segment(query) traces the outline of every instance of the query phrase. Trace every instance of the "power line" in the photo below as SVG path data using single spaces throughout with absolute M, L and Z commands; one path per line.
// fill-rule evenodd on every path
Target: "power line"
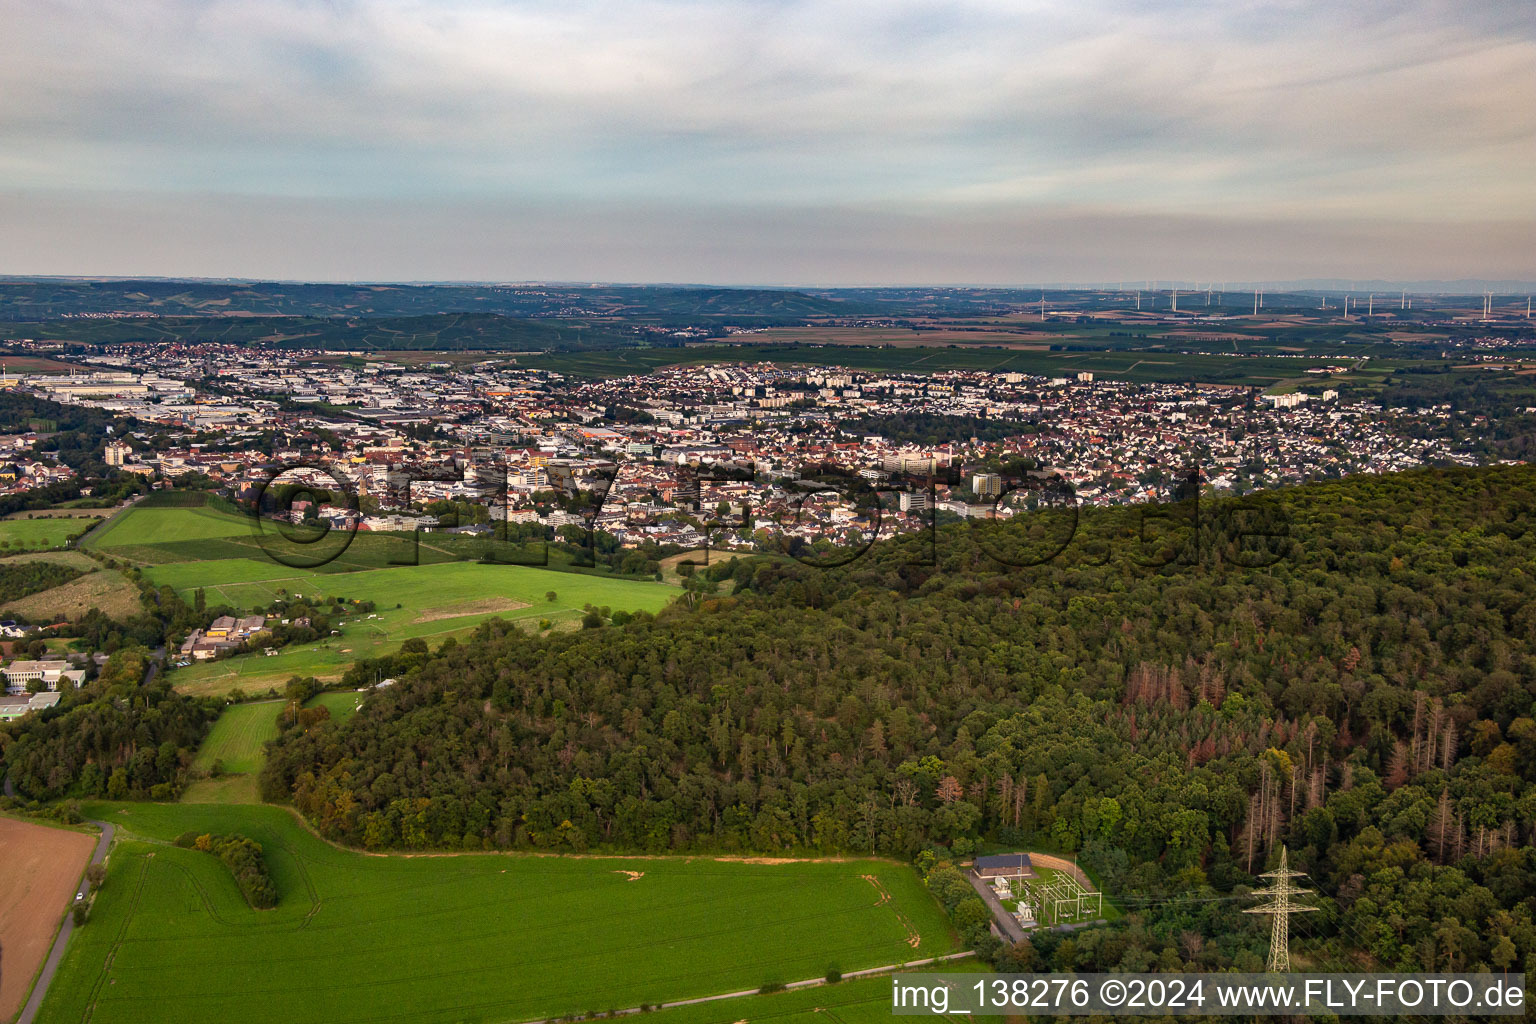
M 1291 879 L 1306 876 L 1303 872 L 1291 871 L 1288 867 L 1288 850 L 1283 846 L 1280 867 L 1275 871 L 1263 873 L 1259 877 L 1273 879 L 1271 886 L 1254 891 L 1253 896 L 1270 898 L 1268 902 L 1243 910 L 1249 914 L 1270 914 L 1272 919 L 1271 943 L 1266 970 L 1271 973 L 1290 972 L 1288 944 L 1289 916 L 1294 913 L 1314 912 L 1318 907 L 1290 902 L 1292 897 L 1312 895 L 1311 891 L 1298 888 L 1291 883 Z

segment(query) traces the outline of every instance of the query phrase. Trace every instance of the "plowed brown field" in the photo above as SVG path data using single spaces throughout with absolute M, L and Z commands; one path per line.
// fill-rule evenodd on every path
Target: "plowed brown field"
M 8 1020 L 18 1012 L 32 980 L 45 957 L 64 913 L 68 910 L 79 879 L 96 843 L 90 835 L 0 817 L 0 1020 Z

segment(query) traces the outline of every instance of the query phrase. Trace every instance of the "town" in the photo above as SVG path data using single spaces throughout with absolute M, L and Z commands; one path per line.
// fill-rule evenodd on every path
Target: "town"
M 971 371 L 881 373 L 763 363 L 671 367 L 640 375 L 590 381 L 517 365 L 507 358 L 409 365 L 384 358 L 339 360 L 331 353 L 239 347 L 133 345 L 86 356 L 89 372 L 21 374 L 9 379 L 14 389 L 56 402 L 91 406 L 140 424 L 105 447 L 107 464 L 165 485 L 188 476 L 243 499 L 279 482 L 309 486 L 308 493 L 273 514 L 343 529 L 491 534 L 498 524 L 597 531 L 618 547 L 782 551 L 787 544 L 849 544 L 926 527 L 937 517 L 987 518 L 1012 516 L 1030 492 L 1009 486 L 1025 471 L 1060 482 L 1084 506 L 1166 500 L 1193 471 L 1211 492 L 1240 493 L 1315 478 L 1487 461 L 1477 446 L 1456 442 L 1450 403 L 1397 411 L 1327 385 L 1343 367 L 1320 361 L 1305 371 L 1314 383 L 1270 395 L 1230 385 L 1132 383 L 1081 372 L 1067 378 Z M 19 476 L 47 480 L 66 469 L 28 461 Z M 1484 418 L 1474 414 L 1461 426 L 1475 435 Z M 29 442 L 25 435 L 0 440 L 18 450 Z

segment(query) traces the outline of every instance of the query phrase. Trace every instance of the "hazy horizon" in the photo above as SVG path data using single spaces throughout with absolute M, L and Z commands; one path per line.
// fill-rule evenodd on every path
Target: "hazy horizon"
M 157 0 L 108 8 L 73 0 L 22 0 L 0 13 L 9 48 L 0 70 L 0 272 L 12 275 L 223 277 L 296 280 L 447 280 L 706 281 L 721 285 L 818 282 L 817 287 L 1141 280 L 1536 280 L 1536 22 L 1519 6 L 1419 1 L 1384 11 L 1363 4 L 1092 0 L 1079 4 L 846 0 L 821 3 L 642 0 L 632 3 Z
M 561 279 L 411 279 L 389 278 L 317 279 L 237 276 L 114 274 L 44 274 L 0 273 L 0 281 L 128 282 L 143 281 L 209 284 L 260 284 L 336 286 L 471 287 L 642 288 L 826 291 L 945 289 L 1068 292 L 1207 290 L 1241 292 L 1262 289 L 1278 292 L 1332 293 L 1377 291 L 1384 294 L 1406 291 L 1410 294 L 1476 298 L 1490 291 L 1495 298 L 1523 296 L 1536 291 L 1536 281 L 1317 281 L 1313 280 L 1200 282 L 1145 279 L 1114 282 L 1019 282 L 1007 283 L 907 281 L 859 285 L 837 285 L 818 282 L 756 282 L 729 284 L 707 281 Z

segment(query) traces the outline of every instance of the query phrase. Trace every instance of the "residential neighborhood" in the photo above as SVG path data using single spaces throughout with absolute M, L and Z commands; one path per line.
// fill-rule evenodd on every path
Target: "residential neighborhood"
M 308 485 L 313 493 L 280 509 L 282 518 L 348 530 L 490 532 L 497 525 L 600 531 L 623 548 L 778 550 L 789 544 L 845 543 L 925 528 L 937 515 L 969 519 L 1011 516 L 1031 495 L 1017 486 L 1021 468 L 1053 481 L 1083 505 L 1145 502 L 1168 497 L 1194 473 L 1210 491 L 1237 493 L 1319 477 L 1485 461 L 1476 446 L 1454 442 L 1449 404 L 1394 411 L 1330 386 L 1299 387 L 1271 394 L 1226 385 L 1123 383 L 1085 372 L 1059 377 L 965 371 L 879 373 L 764 363 L 682 366 L 634 376 L 586 381 L 501 360 L 417 364 L 248 346 L 135 344 L 103 347 L 87 374 L 17 374 L 16 390 L 134 418 L 144 427 L 107 445 L 107 464 L 159 486 L 190 475 L 246 501 L 279 482 Z M 1326 382 L 1346 367 L 1298 357 L 1297 377 Z M 183 656 L 211 658 L 231 637 L 209 630 Z M 12 480 L 45 479 L 60 470 L 34 460 L 17 462 Z M 901 426 L 928 423 L 926 438 Z

